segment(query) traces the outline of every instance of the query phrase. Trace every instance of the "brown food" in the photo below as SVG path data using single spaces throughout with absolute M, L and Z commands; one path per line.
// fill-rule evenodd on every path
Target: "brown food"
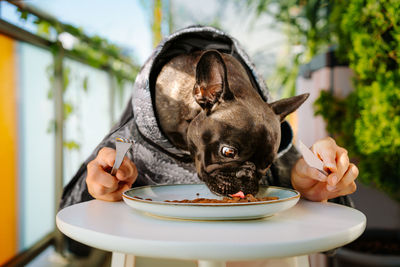
M 182 203 L 241 203 L 252 202 L 267 201 L 280 199 L 277 197 L 269 197 L 257 198 L 252 195 L 253 194 L 248 194 L 244 197 L 246 198 L 234 197 L 225 197 L 221 200 L 217 199 L 197 198 L 192 200 L 185 199 L 183 200 L 165 200 L 165 202 Z
M 254 202 L 265 201 L 276 200 L 280 198 L 275 196 L 269 197 L 257 198 L 255 197 L 251 194 L 247 194 L 244 198 L 236 197 L 225 197 L 222 199 L 214 199 L 202 198 L 198 198 L 191 200 L 186 199 L 182 200 L 165 200 L 165 202 L 178 203 L 241 203 Z M 133 197 L 135 198 L 143 200 L 143 198 L 136 196 Z M 144 200 L 152 201 L 152 199 L 148 198 Z

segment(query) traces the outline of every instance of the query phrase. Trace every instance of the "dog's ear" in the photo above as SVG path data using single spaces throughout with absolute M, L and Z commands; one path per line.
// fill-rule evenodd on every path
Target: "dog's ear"
M 196 81 L 193 90 L 193 95 L 197 103 L 208 113 L 209 113 L 214 105 L 222 100 L 228 100 L 233 99 L 233 95 L 230 90 L 227 79 L 227 73 L 226 66 L 222 57 L 220 53 L 214 50 L 210 50 L 203 53 L 196 67 Z
M 293 112 L 310 96 L 307 92 L 306 94 L 302 94 L 297 96 L 292 97 L 279 100 L 269 104 L 270 106 L 273 110 L 279 117 L 280 121 L 282 122 L 287 115 Z

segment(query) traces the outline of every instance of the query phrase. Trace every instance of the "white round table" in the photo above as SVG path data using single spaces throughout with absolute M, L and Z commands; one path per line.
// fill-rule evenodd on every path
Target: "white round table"
M 126 266 L 128 255 L 189 260 L 199 260 L 199 266 L 223 266 L 225 261 L 237 261 L 296 256 L 325 251 L 342 246 L 354 240 L 362 234 L 366 225 L 366 218 L 364 214 L 357 210 L 341 205 L 329 203 L 320 203 L 301 200 L 292 208 L 268 218 L 242 221 L 196 221 L 165 219 L 138 212 L 129 207 L 123 202 L 108 202 L 97 200 L 81 203 L 62 209 L 56 216 L 56 223 L 61 232 L 73 239 L 93 247 L 113 252 L 113 266 Z

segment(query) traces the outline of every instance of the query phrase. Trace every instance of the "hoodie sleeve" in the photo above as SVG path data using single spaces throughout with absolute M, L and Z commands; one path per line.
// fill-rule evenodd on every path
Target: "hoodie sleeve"
M 124 111 L 120 120 L 110 131 L 87 159 L 81 166 L 77 172 L 71 180 L 65 187 L 60 202 L 59 208 L 62 209 L 68 206 L 78 203 L 91 200 L 94 198 L 89 194 L 86 183 L 87 168 L 87 164 L 94 159 L 97 155 L 100 149 L 104 147 L 108 147 L 115 148 L 115 138 L 120 136 L 125 137 L 132 136 L 133 124 L 134 124 L 133 115 L 132 105 L 130 100 L 127 106 Z

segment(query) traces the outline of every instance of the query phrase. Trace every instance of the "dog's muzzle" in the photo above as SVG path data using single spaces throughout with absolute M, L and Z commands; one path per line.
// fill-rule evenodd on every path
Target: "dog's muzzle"
M 219 168 L 208 174 L 203 174 L 202 180 L 206 183 L 210 190 L 217 194 L 226 196 L 230 194 L 234 194 L 241 191 L 245 194 L 251 194 L 256 195 L 259 189 L 259 183 L 261 176 L 257 171 L 254 163 L 250 162 L 246 162 L 237 168 Z

